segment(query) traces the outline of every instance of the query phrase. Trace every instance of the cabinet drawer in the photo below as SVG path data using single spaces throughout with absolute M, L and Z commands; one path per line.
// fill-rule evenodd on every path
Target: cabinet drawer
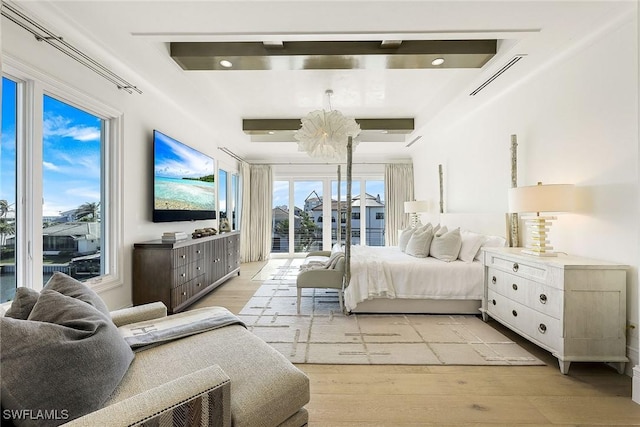
M 555 351 L 559 349 L 562 341 L 562 322 L 559 320 L 538 312 L 495 292 L 488 290 L 488 304 L 487 308 L 490 316 L 494 317 L 511 326 L 527 338 L 536 341 L 541 345 L 549 350 Z
M 188 283 L 184 283 L 178 286 L 177 286 L 171 290 L 172 295 L 171 296 L 171 300 L 172 310 L 179 306 L 186 302 L 190 297 L 188 289 Z
M 515 274 L 523 278 L 543 283 L 547 283 L 549 273 L 547 265 L 531 262 L 511 259 L 506 256 L 501 256 L 501 254 L 487 253 L 486 267 L 498 269 L 502 271 Z
M 541 283 L 526 279 L 517 275 L 499 270 L 495 268 L 488 268 L 487 283 L 488 289 L 492 290 L 512 300 L 542 313 L 558 319 L 562 318 L 563 297 L 564 292 Z
M 174 268 L 186 265 L 195 261 L 204 259 L 204 245 L 201 243 L 185 247 L 177 248 L 173 250 L 173 264 Z

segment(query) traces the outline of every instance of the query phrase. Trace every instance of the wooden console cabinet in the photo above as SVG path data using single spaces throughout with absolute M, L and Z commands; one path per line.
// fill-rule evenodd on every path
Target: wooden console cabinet
M 163 302 L 172 313 L 181 311 L 231 277 L 240 274 L 239 232 L 229 232 L 197 239 L 189 239 L 172 243 L 156 240 L 134 244 L 133 255 L 133 304 L 138 305 L 158 301 Z
M 626 270 L 629 266 L 560 254 L 556 257 L 538 257 L 522 254 L 520 248 L 486 248 L 484 252 L 485 280 L 485 296 L 483 302 L 483 318 L 491 317 L 541 347 L 549 351 L 558 359 L 561 372 L 567 375 L 571 362 L 592 361 L 612 362 L 620 373 L 624 372 L 626 358 Z

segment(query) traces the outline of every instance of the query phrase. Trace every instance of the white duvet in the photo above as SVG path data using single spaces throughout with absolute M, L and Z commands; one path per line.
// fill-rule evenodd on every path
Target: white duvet
M 398 247 L 353 246 L 351 252 L 351 277 L 349 285 L 345 290 L 345 305 L 348 310 L 353 310 L 359 302 L 374 298 L 433 299 L 480 300 L 483 295 L 483 265 L 478 261 L 468 263 L 458 260 L 451 262 L 444 262 L 432 257 L 418 258 L 403 253 Z

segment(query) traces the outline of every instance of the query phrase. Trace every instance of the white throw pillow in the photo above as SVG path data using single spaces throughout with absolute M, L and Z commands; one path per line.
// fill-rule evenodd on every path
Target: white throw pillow
M 461 238 L 461 245 L 460 252 L 458 258 L 463 261 L 469 263 L 473 262 L 478 253 L 481 246 L 485 240 L 485 236 L 466 230 L 460 230 Z
M 403 230 L 402 231 L 399 237 L 398 245 L 400 250 L 405 253 L 407 245 L 410 239 L 414 233 L 417 229 L 418 228 L 410 227 Z
M 446 227 L 442 227 L 434 237 L 433 237 L 430 248 L 430 255 L 433 257 L 441 260 L 447 262 L 455 261 L 458 257 L 462 242 L 459 227 L 448 232 Z
M 496 236 L 484 236 L 485 238 L 480 248 L 489 247 L 505 247 L 507 242 L 507 241 L 504 237 Z M 481 260 L 482 255 L 482 251 L 480 249 L 474 258 L 477 260 Z
M 422 258 L 426 258 L 429 254 L 430 247 L 433 236 L 433 229 L 430 223 L 418 229 L 412 234 L 406 247 L 406 253 L 412 256 Z

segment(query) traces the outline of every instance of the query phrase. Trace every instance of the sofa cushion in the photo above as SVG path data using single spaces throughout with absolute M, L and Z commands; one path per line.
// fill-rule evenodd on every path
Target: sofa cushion
M 306 375 L 297 368 L 275 349 L 240 325 L 233 325 L 191 336 L 138 352 L 127 373 L 107 404 L 115 403 L 146 390 L 213 364 L 219 365 L 231 380 L 231 413 L 234 427 L 261 426 L 274 426 L 279 425 L 299 411 L 309 400 L 309 381 Z
M 120 334 L 110 318 L 89 302 L 100 298 L 89 288 L 67 276 L 67 278 L 58 277 L 51 287 L 45 285 L 27 320 L 5 317 L 0 319 L 2 378 L 1 382 L 2 406 L 6 410 L 56 411 L 54 419 L 39 420 L 15 419 L 15 425 L 56 425 L 101 408 L 119 383 L 133 359 L 133 353 Z
M 10 307 L 4 315 L 12 318 L 26 320 L 31 312 L 40 295 L 39 292 L 29 288 L 23 287 L 18 287 Z

